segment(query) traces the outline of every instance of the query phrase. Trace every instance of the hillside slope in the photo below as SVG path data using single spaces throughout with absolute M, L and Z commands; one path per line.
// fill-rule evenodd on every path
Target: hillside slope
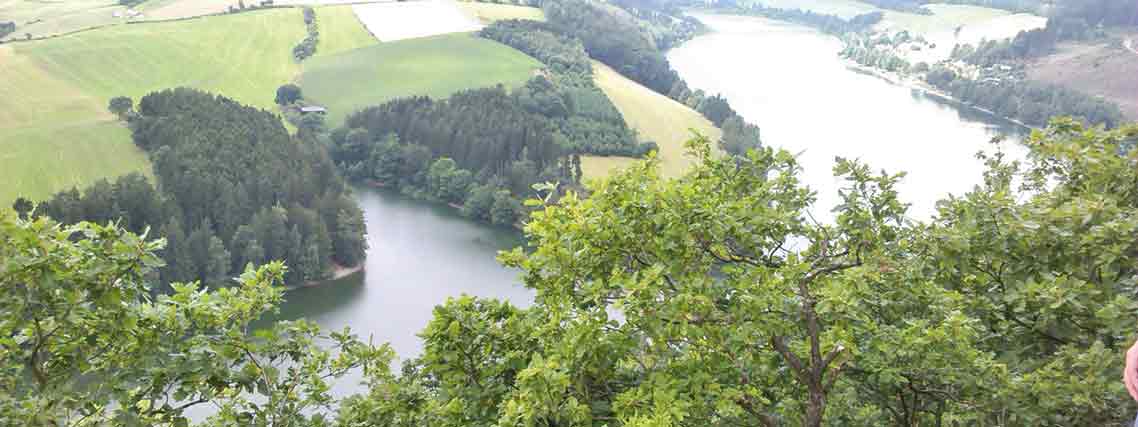
M 629 126 L 638 131 L 641 141 L 652 141 L 658 143 L 662 171 L 665 176 L 676 177 L 686 171 L 694 160 L 685 154 L 683 143 L 692 137 L 693 129 L 707 136 L 713 141 L 718 141 L 722 135 L 721 131 L 699 113 L 684 105 L 649 89 L 623 76 L 604 64 L 594 61 L 593 66 L 596 83 L 607 95 L 624 117 Z M 587 177 L 603 177 L 613 170 L 627 165 L 637 159 L 616 157 L 583 156 L 582 169 Z
M 177 86 L 191 86 L 219 93 L 262 108 L 272 108 L 275 88 L 293 78 L 301 68 L 291 57 L 291 49 L 305 34 L 300 9 L 277 9 L 172 22 L 115 26 L 51 39 L 17 44 L 0 49 L 0 59 L 6 72 L 28 77 L 0 82 L 0 142 L 5 148 L 0 164 L 8 183 L 0 188 L 0 203 L 7 205 L 17 194 L 39 199 L 58 191 L 98 179 L 149 169 L 144 157 L 131 143 L 128 132 L 105 111 L 109 98 L 122 95 L 138 98 L 151 91 Z

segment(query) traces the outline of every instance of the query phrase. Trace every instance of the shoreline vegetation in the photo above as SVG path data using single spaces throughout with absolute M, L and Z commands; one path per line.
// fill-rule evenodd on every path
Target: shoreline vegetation
M 1045 127 L 1049 116 L 1074 116 L 1085 123 L 1113 128 L 1125 121 L 1117 104 L 1070 88 L 1033 81 L 1021 75 L 1002 73 L 998 70 L 1015 69 L 1011 65 L 995 64 L 972 71 L 980 77 L 967 77 L 968 67 L 961 71 L 956 54 L 931 64 L 923 62 L 912 64 L 892 51 L 898 41 L 914 41 L 920 44 L 928 44 L 919 33 L 915 39 L 906 31 L 896 32 L 872 30 L 874 23 L 880 19 L 880 13 L 866 13 L 847 20 L 837 16 L 807 11 L 771 8 L 760 6 L 751 7 L 712 5 L 701 5 L 685 8 L 685 12 L 696 11 L 704 13 L 765 19 L 807 27 L 820 33 L 837 37 L 844 47 L 840 54 L 850 68 L 873 75 L 895 84 L 920 91 L 1030 129 Z M 952 85 L 963 84 L 964 98 L 955 93 L 959 87 L 935 82 L 932 78 L 947 69 L 955 81 Z M 975 90 L 991 90 L 1003 95 L 973 97 Z M 1022 32 L 1015 39 L 1021 39 L 1026 32 Z M 971 48 L 967 43 L 957 47 Z M 885 49 L 878 47 L 883 42 Z
M 905 75 L 898 72 L 860 64 L 849 58 L 842 58 L 847 68 L 884 80 L 895 85 L 919 91 L 927 95 L 939 98 L 950 103 L 975 110 L 995 117 L 1026 129 L 1031 129 L 1034 127 L 1017 119 L 1004 116 L 983 107 L 967 102 L 933 86 L 923 79 L 915 76 Z

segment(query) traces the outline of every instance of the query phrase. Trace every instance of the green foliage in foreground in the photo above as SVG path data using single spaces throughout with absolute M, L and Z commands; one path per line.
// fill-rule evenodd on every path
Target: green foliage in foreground
M 461 297 L 436 308 L 423 337 L 424 352 L 397 376 L 384 370 L 390 352 L 334 334 L 331 354 L 313 343 L 319 332 L 304 323 L 277 325 L 275 333 L 244 334 L 249 320 L 279 301 L 279 292 L 267 284 L 280 276 L 279 264 L 243 276 L 241 286 L 207 294 L 180 284 L 175 295 L 150 299 L 139 284 L 158 246 L 112 228 L 83 225 L 62 230 L 43 220 L 31 223 L 2 218 L 0 326 L 2 353 L 0 416 L 42 423 L 53 418 L 74 426 L 109 415 L 174 426 L 182 404 L 206 399 L 222 407 L 214 425 L 463 426 L 721 426 L 1128 425 L 1131 403 L 1119 379 L 1123 350 L 1133 340 L 1138 270 L 1138 153 L 1130 149 L 1138 138 L 1138 126 L 1107 132 L 1060 120 L 1029 139 L 1033 157 L 1021 163 L 991 154 L 983 183 L 964 196 L 945 200 L 929 224 L 909 221 L 894 189 L 901 176 L 873 172 L 866 165 L 839 159 L 834 170 L 845 182 L 830 224 L 812 221 L 813 193 L 798 181 L 799 167 L 791 154 L 767 148 L 734 158 L 710 156 L 710 142 L 699 138 L 689 145 L 701 162 L 681 179 L 662 179 L 654 159 L 613 176 L 585 199 L 569 195 L 533 215 L 526 229 L 531 249 L 502 253 L 503 263 L 522 270 L 525 284 L 537 292 L 529 310 L 491 299 Z M 320 378 L 339 375 L 349 366 L 365 366 L 366 393 L 342 399 L 326 419 L 308 410 L 333 404 Z M 256 393 L 268 404 L 250 404 Z
M 190 407 L 209 405 L 217 411 L 208 424 L 222 426 L 323 426 L 321 410 L 334 402 L 329 393 L 329 380 L 361 367 L 368 375 L 385 375 L 393 354 L 387 346 L 376 347 L 357 341 L 348 331 L 325 333 L 309 321 L 283 322 L 253 333 L 250 324 L 280 304 L 283 290 L 278 286 L 286 269 L 278 262 L 243 273 L 236 286 L 207 293 L 196 284 L 176 284 L 172 294 L 155 297 L 147 282 L 161 262 L 155 254 L 164 244 L 127 233 L 117 227 L 86 223 L 63 227 L 43 218 L 33 222 L 17 221 L 0 211 L 0 314 L 0 418 L 7 425 L 34 426 L 187 426 L 183 412 Z

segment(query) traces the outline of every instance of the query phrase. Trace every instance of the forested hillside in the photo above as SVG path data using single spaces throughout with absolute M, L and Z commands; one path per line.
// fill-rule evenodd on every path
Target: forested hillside
M 119 221 L 135 234 L 150 229 L 150 236 L 167 238 L 167 245 L 161 254 L 167 265 L 160 270 L 162 282 L 184 282 L 197 280 L 215 284 L 244 269 L 245 265 L 283 259 L 290 267 L 286 279 L 290 284 L 327 277 L 334 263 L 352 267 L 364 258 L 362 215 L 321 146 L 289 136 L 277 115 L 194 89 L 180 88 L 148 94 L 139 101 L 137 112 L 129 112 L 133 141 L 151 156 L 157 181 L 153 185 L 140 175 L 128 175 L 113 182 L 101 181 L 81 191 L 76 189 L 59 193 L 36 208 L 36 215 L 47 215 L 63 223 Z
M 665 27 L 679 35 L 662 38 L 647 31 L 638 16 L 644 15 L 660 19 L 663 15 L 682 22 L 686 19 L 671 15 L 676 9 L 662 2 L 631 2 L 617 3 L 636 11 L 636 16 L 625 10 L 583 0 L 545 2 L 543 7 L 550 25 L 543 28 L 580 41 L 589 56 L 608 65 L 621 74 L 659 93 L 667 96 L 696 110 L 724 130 L 723 148 L 735 154 L 742 154 L 749 148 L 760 146 L 759 128 L 738 115 L 725 99 L 718 95 L 709 96 L 701 91 L 690 89 L 669 64 L 663 50 L 679 40 L 696 35 L 695 24 Z M 526 31 L 526 28 L 513 28 L 514 31 Z
M 937 66 L 928 72 L 926 79 L 930 84 L 967 103 L 988 109 L 1001 116 L 1014 118 L 1032 126 L 1044 126 L 1050 117 L 1059 116 L 1068 116 L 1077 117 L 1090 123 L 1099 124 L 1112 128 L 1124 122 L 1123 114 L 1117 105 L 1106 100 L 1055 85 L 1027 80 L 1017 81 L 990 81 L 959 78 L 955 72 L 942 66 Z
M 974 64 L 987 66 L 1041 56 L 1053 52 L 1060 41 L 1083 40 L 1107 37 L 1107 30 L 1113 28 L 1138 29 L 1138 6 L 1127 0 L 1086 0 L 1058 2 L 1044 28 L 1021 32 L 1011 39 L 983 41 L 976 46 L 966 45 L 955 51 L 953 56 Z
M 462 296 L 437 307 L 422 333 L 423 351 L 397 374 L 390 370 L 391 350 L 340 332 L 328 333 L 309 323 L 270 323 L 251 336 L 252 322 L 281 302 L 281 264 L 246 272 L 234 288 L 204 292 L 191 285 L 175 285 L 173 294 L 152 299 L 145 279 L 163 247 L 109 225 L 62 226 L 43 218 L 27 223 L 0 211 L 0 285 L 0 334 L 21 339 L 0 340 L 0 417 L 29 426 L 56 426 L 59 419 L 184 427 L 187 407 L 210 406 L 219 410 L 209 425 L 316 425 L 346 427 L 396 425 L 600 426 L 755 425 L 925 426 L 948 420 L 961 425 L 1123 426 L 1134 416 L 1120 377 L 1124 350 L 1135 338 L 1138 216 L 1138 126 L 1103 132 L 1060 120 L 1028 141 L 1032 156 L 1021 162 L 990 154 L 982 184 L 963 196 L 945 200 L 930 223 L 911 222 L 895 188 L 901 176 L 839 158 L 834 168 L 844 188 L 831 225 L 808 220 L 814 201 L 792 153 L 768 148 L 751 152 L 745 160 L 711 155 L 709 140 L 693 140 L 701 163 L 679 180 L 662 179 L 652 162 L 619 173 L 583 199 L 573 194 L 542 206 L 525 229 L 529 247 L 501 254 L 502 263 L 522 270 L 524 284 L 537 293 L 532 307 L 524 309 L 499 300 Z M 361 367 L 365 390 L 337 400 L 328 394 L 329 381 Z M 75 342 L 99 346 L 99 357 L 80 357 Z
M 560 144 L 566 151 L 580 154 L 613 155 L 640 157 L 655 148 L 652 144 L 639 144 L 634 134 L 613 104 L 596 85 L 589 57 L 578 39 L 557 32 L 546 23 L 524 20 L 504 20 L 484 28 L 479 35 L 513 47 L 537 59 L 546 65 L 549 78 L 537 76 L 515 94 L 528 111 L 540 114 L 554 123 L 561 140 Z
M 436 100 L 426 97 L 405 98 L 365 109 L 349 117 L 345 126 L 332 132 L 331 157 L 348 178 L 396 187 L 405 192 L 463 206 L 464 212 L 473 217 L 503 225 L 513 225 L 522 214 L 521 200 L 534 196 L 533 184 L 548 182 L 575 185 L 581 173 L 573 167 L 572 159 L 555 140 L 554 125 L 539 114 L 527 110 L 518 94 L 510 95 L 501 87 L 460 91 L 445 100 Z

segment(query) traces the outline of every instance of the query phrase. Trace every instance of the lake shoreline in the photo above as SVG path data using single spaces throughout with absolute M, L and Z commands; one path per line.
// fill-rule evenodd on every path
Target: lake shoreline
M 350 267 L 346 267 L 333 263 L 332 266 L 332 275 L 325 279 L 309 281 L 299 285 L 285 286 L 286 291 L 290 291 L 303 288 L 321 287 L 327 284 L 364 271 L 366 263 L 366 259 L 360 261 L 356 266 Z
M 965 102 L 948 93 L 934 87 L 922 79 L 916 77 L 906 76 L 896 72 L 884 70 L 876 67 L 866 66 L 847 58 L 843 58 L 847 68 L 862 73 L 874 76 L 895 85 L 919 91 L 927 95 L 990 115 L 996 118 L 1012 123 L 1025 129 L 1033 129 L 1033 127 L 1013 118 L 1003 116 L 988 109 Z

